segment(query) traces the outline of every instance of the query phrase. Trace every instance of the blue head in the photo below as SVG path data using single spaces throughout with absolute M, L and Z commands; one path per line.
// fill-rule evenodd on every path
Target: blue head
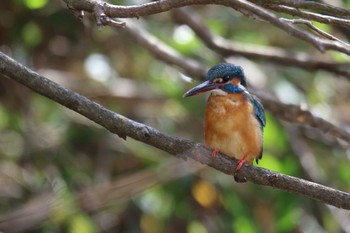
M 212 90 L 219 90 L 223 91 L 228 94 L 244 92 L 247 85 L 243 70 L 240 66 L 236 66 L 232 64 L 226 63 L 221 63 L 208 70 L 206 77 L 206 81 L 199 85 L 193 88 L 184 94 L 184 97 L 186 97 L 206 92 Z

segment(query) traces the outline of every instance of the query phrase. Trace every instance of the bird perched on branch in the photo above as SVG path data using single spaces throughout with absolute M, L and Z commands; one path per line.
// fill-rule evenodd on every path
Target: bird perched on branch
M 210 91 L 212 91 L 207 103 L 205 113 L 204 130 L 205 142 L 213 151 L 212 156 L 216 157 L 217 151 L 239 160 L 236 169 L 236 174 L 240 170 L 244 163 L 252 163 L 254 159 L 257 161 L 262 158 L 263 150 L 263 132 L 266 122 L 264 109 L 258 98 L 247 91 L 247 83 L 242 67 L 227 63 L 221 63 L 208 70 L 206 77 L 206 81 L 186 92 L 183 96 L 187 97 Z M 236 181 L 245 181 L 235 175 Z

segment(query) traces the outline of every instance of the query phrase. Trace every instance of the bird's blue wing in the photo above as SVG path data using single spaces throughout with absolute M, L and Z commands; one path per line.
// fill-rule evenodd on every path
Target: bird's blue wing
M 252 95 L 250 95 L 250 101 L 252 104 L 254 108 L 255 115 L 257 119 L 260 124 L 260 127 L 263 134 L 263 132 L 264 128 L 266 124 L 266 119 L 265 115 L 264 108 L 260 101 L 256 96 Z M 256 163 L 258 163 L 258 160 L 262 158 L 263 152 L 263 145 L 261 145 L 261 150 L 258 156 L 255 160 L 256 160 Z
M 256 118 L 257 118 L 260 124 L 262 132 L 266 124 L 266 120 L 265 115 L 264 108 L 261 103 L 259 99 L 256 96 L 252 95 L 250 96 L 250 100 L 254 108 Z

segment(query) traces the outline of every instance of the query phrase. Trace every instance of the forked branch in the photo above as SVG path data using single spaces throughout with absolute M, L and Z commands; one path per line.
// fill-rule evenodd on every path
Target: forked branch
M 109 4 L 101 1 L 85 0 L 64 0 L 70 8 L 76 9 L 78 11 L 82 10 L 94 13 L 97 18 L 103 18 L 107 17 L 114 18 L 129 18 L 155 14 L 167 11 L 176 8 L 194 5 L 220 5 L 232 8 L 242 13 L 246 16 L 256 19 L 261 19 L 281 29 L 290 34 L 311 44 L 320 51 L 323 52 L 327 50 L 333 50 L 350 55 L 350 47 L 343 43 L 318 37 L 307 31 L 301 29 L 290 23 L 283 20 L 271 12 L 260 6 L 245 0 L 180 0 L 176 1 L 170 0 L 163 0 L 132 6 L 121 6 Z M 105 20 L 96 20 L 99 22 L 103 22 Z

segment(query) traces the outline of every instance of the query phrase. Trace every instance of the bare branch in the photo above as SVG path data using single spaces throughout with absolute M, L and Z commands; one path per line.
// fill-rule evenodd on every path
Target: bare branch
M 170 9 L 193 5 L 201 5 L 212 4 L 230 7 L 241 12 L 243 11 L 247 14 L 254 15 L 264 20 L 294 36 L 311 44 L 323 53 L 326 50 L 335 50 L 346 54 L 350 54 L 350 47 L 338 42 L 319 38 L 308 32 L 300 29 L 289 23 L 286 23 L 275 15 L 261 7 L 245 0 L 201 0 L 186 0 L 179 1 L 167 0 L 157 1 L 135 6 L 118 6 L 109 4 L 99 1 L 86 0 L 87 3 L 82 4 L 82 0 L 77 1 L 69 0 L 65 0 L 66 4 L 77 10 L 83 10 L 91 12 L 94 12 L 94 6 L 99 4 L 103 8 L 106 15 L 111 18 L 138 17 L 146 15 L 154 14 L 170 10 Z
M 342 68 L 350 68 L 350 63 L 346 62 L 342 63 L 338 62 L 331 62 L 315 59 L 304 53 L 298 52 L 291 52 L 273 47 L 265 47 L 249 44 L 245 44 L 229 41 L 219 36 L 213 34 L 203 23 L 203 21 L 195 12 L 185 8 L 181 8 L 172 10 L 173 15 L 177 22 L 184 24 L 190 27 L 207 46 L 218 53 L 224 56 L 236 56 L 238 55 L 246 57 L 250 59 L 256 59 L 273 62 L 279 64 L 290 66 L 294 66 L 309 69 L 319 69 L 341 75 L 350 80 L 350 72 Z
M 298 161 L 300 161 L 300 166 L 307 179 L 311 180 L 315 182 L 330 183 L 328 177 L 322 169 L 318 166 L 317 161 L 315 155 L 309 146 L 305 141 L 306 141 L 302 134 L 300 133 L 300 129 L 297 127 L 286 127 L 288 135 L 290 139 L 292 149 L 298 158 Z M 336 220 L 342 228 L 343 232 L 350 232 L 350 220 L 348 216 L 348 212 L 340 209 L 337 209 L 331 206 L 326 206 L 328 210 L 332 213 Z
M 330 15 L 341 16 L 348 18 L 350 18 L 350 10 L 338 7 L 323 3 L 315 1 L 294 0 L 253 0 L 254 3 L 261 5 L 267 4 L 280 5 L 284 5 L 299 8 L 311 10 L 322 13 L 325 13 Z
M 346 45 L 346 46 L 350 46 L 350 45 L 334 36 L 320 29 L 313 25 L 311 21 L 303 19 L 285 19 L 283 18 L 284 21 L 294 24 L 303 24 L 305 25 L 316 32 L 320 35 L 327 39 L 328 39 L 332 40 L 337 41 Z
M 262 8 L 255 5 L 244 0 L 240 0 L 240 6 L 246 10 L 248 10 L 257 15 L 261 18 L 280 28 L 293 35 L 308 42 L 313 45 L 317 48 L 322 52 L 328 49 L 330 49 L 345 53 L 346 54 L 350 54 L 350 47 L 344 46 L 340 43 L 336 41 L 335 42 L 319 38 L 314 36 L 310 33 L 299 29 L 290 24 L 284 24 L 282 20 L 271 13 Z
M 321 23 L 340 26 L 346 27 L 350 27 L 350 20 L 348 19 L 344 19 L 332 16 L 323 15 L 315 13 L 303 11 L 301 10 L 286 6 L 277 5 L 271 4 L 263 4 L 262 6 L 275 11 L 285 13 L 290 15 L 295 16 L 301 17 L 309 20 L 313 20 Z
M 125 117 L 113 112 L 94 102 L 43 77 L 13 60 L 13 59 L 0 52 L 0 72 L 26 86 L 34 91 L 55 101 L 71 109 L 104 127 L 111 132 L 123 137 L 123 138 L 130 137 L 163 150 L 180 158 L 185 159 L 190 158 L 207 165 L 229 175 L 234 175 L 237 160 L 219 154 L 214 160 L 211 156 L 210 150 L 201 144 L 197 144 L 187 140 L 167 135 L 155 129 L 148 126 L 131 120 Z M 247 180 L 257 184 L 274 187 L 286 191 L 306 196 L 340 208 L 350 209 L 350 194 L 318 184 L 265 169 L 245 164 L 239 174 Z
M 128 26 L 123 30 L 126 32 L 138 43 L 143 47 L 150 51 L 155 57 L 164 61 L 167 63 L 174 65 L 181 69 L 186 74 L 192 77 L 198 77 L 199 74 L 202 79 L 205 75 L 205 69 L 197 61 L 190 59 L 186 59 L 183 57 L 172 48 L 167 45 L 142 28 L 138 26 L 131 20 L 125 20 Z
M 347 131 L 321 118 L 315 116 L 309 111 L 301 109 L 301 107 L 297 105 L 290 105 L 284 104 L 272 99 L 262 92 L 253 91 L 263 102 L 265 108 L 274 114 L 274 116 L 286 121 L 301 124 L 305 126 L 309 126 L 314 127 L 322 131 L 323 133 L 328 134 L 341 139 L 349 143 L 350 143 L 350 133 Z M 165 61 L 170 64 L 174 64 L 182 69 L 186 73 L 197 79 L 203 79 L 206 70 L 199 63 L 193 63 L 194 61 L 181 56 L 161 41 L 151 35 L 129 20 L 127 24 L 132 26 L 125 29 L 132 38 L 133 38 L 142 46 L 157 57 Z M 190 65 L 194 64 L 194 66 Z
M 265 107 L 275 116 L 285 121 L 297 123 L 303 125 L 307 125 L 318 129 L 324 133 L 328 134 L 341 139 L 349 143 L 350 143 L 350 133 L 347 131 L 319 117 L 314 116 L 310 111 L 302 109 L 299 105 L 293 105 L 283 104 L 268 97 L 262 94 L 257 96 L 259 96 L 262 100 Z
M 103 9 L 101 5 L 96 4 L 93 9 L 94 9 L 94 14 L 96 18 L 97 25 L 99 28 L 100 29 L 105 25 L 110 25 L 108 26 L 119 28 L 123 28 L 126 26 L 124 22 L 119 22 L 110 18 L 111 17 L 106 16 Z

